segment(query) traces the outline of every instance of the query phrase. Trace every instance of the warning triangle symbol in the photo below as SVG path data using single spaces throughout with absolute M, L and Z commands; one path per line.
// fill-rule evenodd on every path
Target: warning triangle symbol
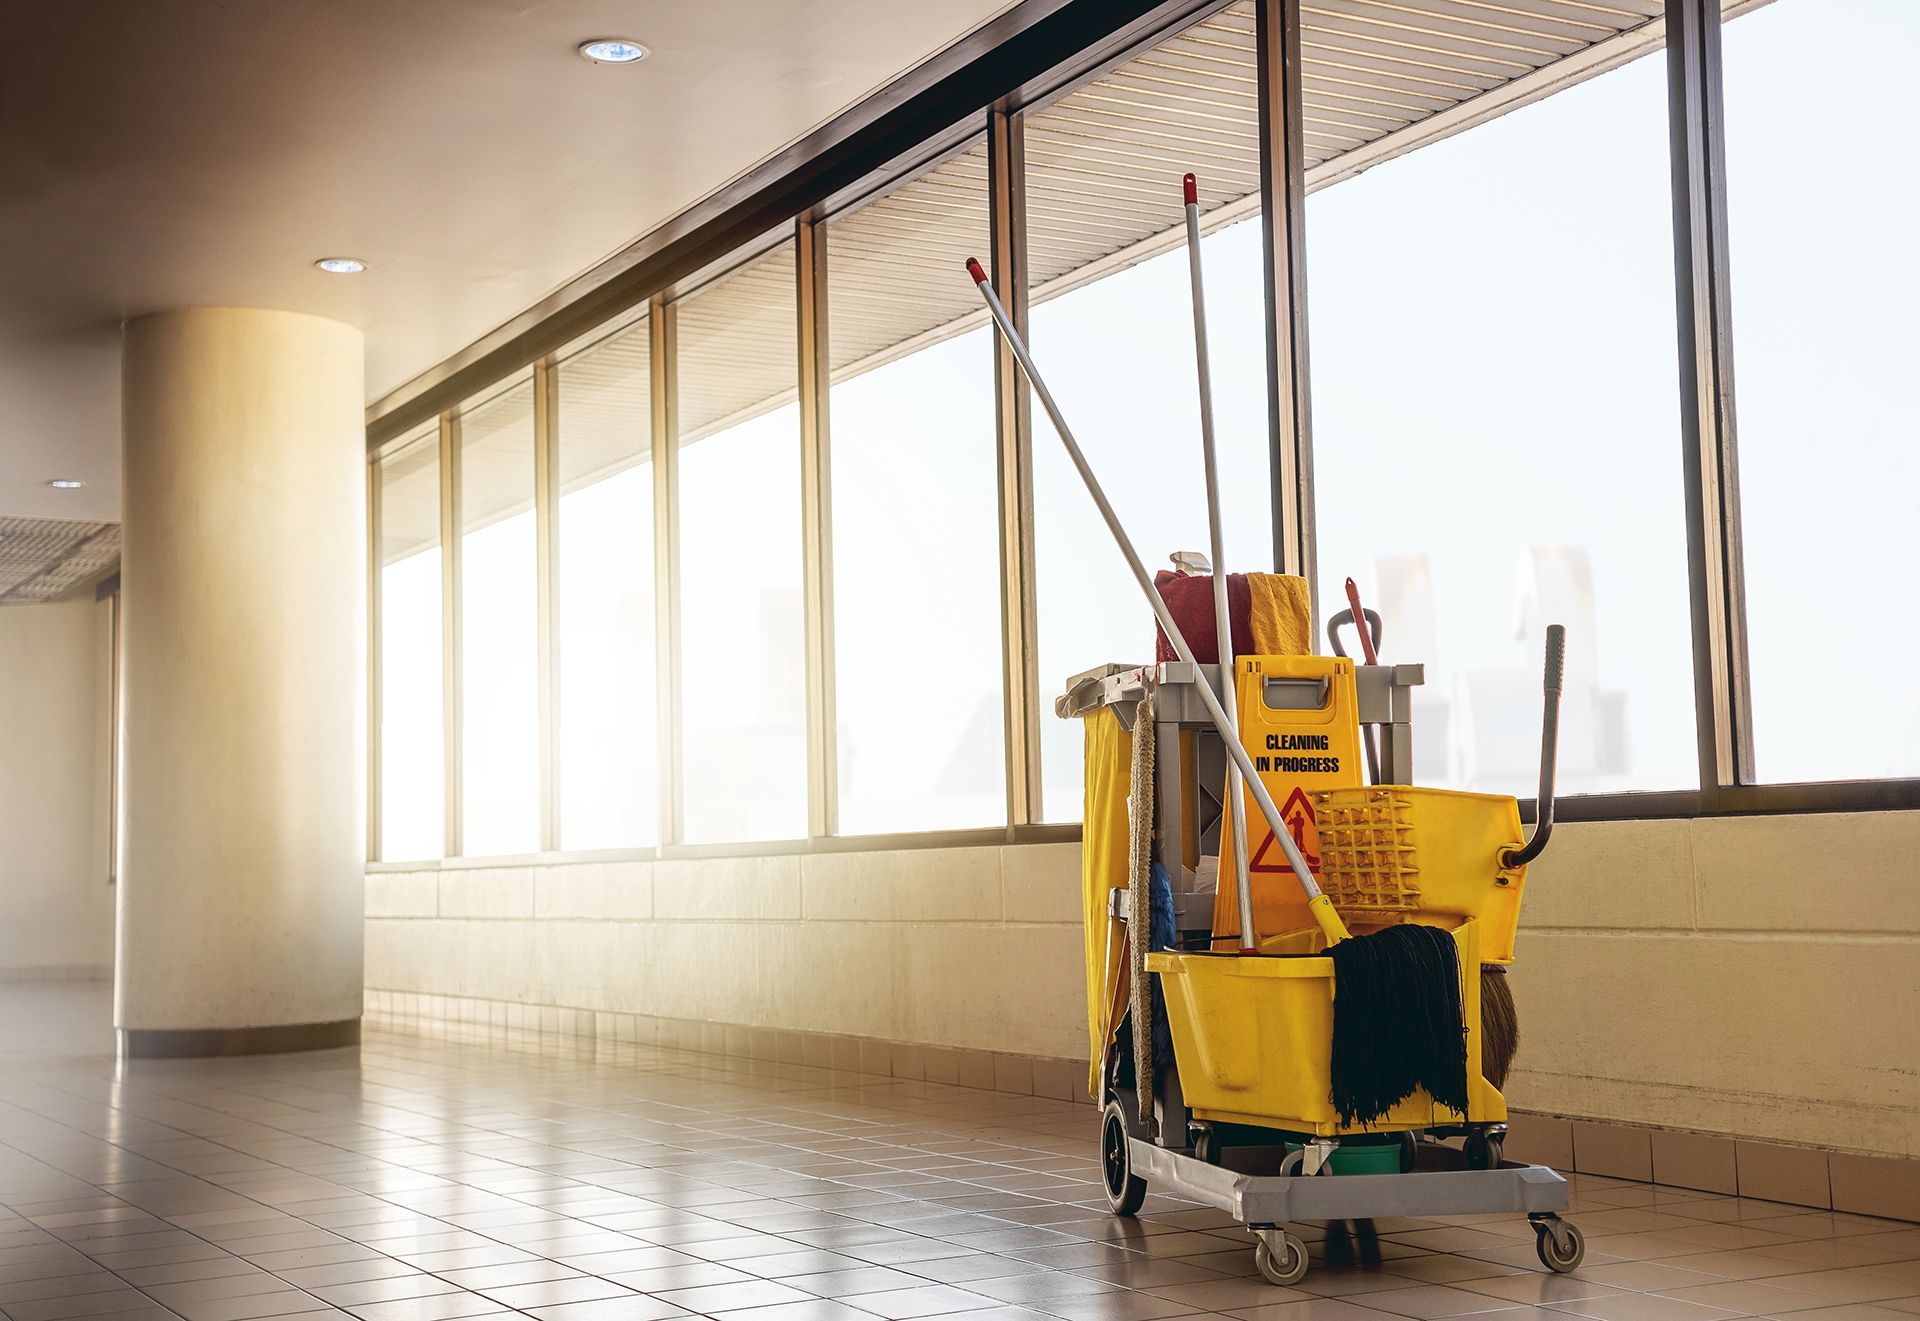
M 1317 823 L 1311 802 L 1300 787 L 1296 787 L 1281 809 L 1281 816 L 1309 867 L 1318 870 L 1322 860 L 1305 846 L 1305 833 L 1307 825 Z M 1274 844 L 1274 835 L 1269 829 L 1249 859 L 1248 870 L 1253 873 L 1280 873 L 1291 871 L 1282 854 L 1277 860 L 1269 861 L 1268 855 Z

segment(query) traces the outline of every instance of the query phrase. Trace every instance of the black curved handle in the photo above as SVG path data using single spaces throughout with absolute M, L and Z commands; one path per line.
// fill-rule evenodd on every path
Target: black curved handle
M 1547 627 L 1543 681 L 1543 712 L 1540 773 L 1535 828 L 1525 845 L 1517 850 L 1508 850 L 1502 855 L 1501 864 L 1504 868 L 1516 868 L 1530 862 L 1544 850 L 1552 831 L 1558 718 L 1564 671 L 1565 631 L 1563 625 L 1553 624 Z
M 1327 620 L 1328 637 L 1335 656 L 1344 657 L 1348 655 L 1340 642 L 1339 630 L 1342 626 L 1354 623 L 1352 609 L 1342 609 Z M 1364 608 L 1364 615 L 1372 637 L 1376 653 L 1380 650 L 1383 632 L 1381 615 L 1371 608 Z

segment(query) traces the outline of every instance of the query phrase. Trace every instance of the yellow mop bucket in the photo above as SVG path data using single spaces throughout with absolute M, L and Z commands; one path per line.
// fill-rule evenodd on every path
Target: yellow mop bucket
M 1450 927 L 1470 919 L 1477 921 L 1480 959 L 1490 963 L 1511 964 L 1527 865 L 1503 866 L 1503 859 L 1526 843 L 1517 803 L 1512 797 L 1406 786 L 1389 785 L 1329 789 L 1311 794 L 1320 848 L 1319 883 L 1351 926 L 1363 928 L 1415 921 Z
M 1222 953 L 1155 952 L 1147 957 L 1148 970 L 1160 974 L 1184 1099 L 1198 1119 L 1259 1126 L 1324 1137 L 1505 1120 L 1505 1099 L 1481 1075 L 1479 976 L 1462 976 L 1462 1002 L 1467 1044 L 1468 1114 L 1437 1104 L 1419 1089 L 1369 1125 L 1341 1125 L 1331 1100 L 1334 970 L 1319 930 L 1305 930 L 1266 944 L 1268 951 L 1296 945 L 1300 952 L 1252 958 Z M 1478 923 L 1467 920 L 1452 930 L 1462 971 L 1470 974 L 1481 962 Z

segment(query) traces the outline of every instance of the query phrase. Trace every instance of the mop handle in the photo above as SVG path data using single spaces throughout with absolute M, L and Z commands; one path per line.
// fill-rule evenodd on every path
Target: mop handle
M 1309 902 L 1310 909 L 1329 944 L 1348 938 L 1346 927 L 1319 886 L 1246 751 L 1210 686 L 1200 676 L 1196 659 L 1156 586 L 1146 571 L 1015 327 L 977 259 L 968 259 L 967 269 L 982 293 L 995 322 L 1043 406 L 1074 465 L 1177 656 L 1195 669 L 1194 690 L 1244 779 Z
M 1212 586 L 1222 708 L 1235 731 L 1238 727 L 1237 687 L 1224 554 L 1212 402 L 1209 343 L 1207 335 L 1196 176 L 1190 172 L 1182 178 L 1195 340 L 1200 421 L 1212 569 Z M 1242 953 L 1257 952 L 1259 945 L 1254 919 L 1245 824 L 1245 800 L 1239 769 L 1230 761 L 1227 778 L 1227 800 L 1233 835 L 1236 892 Z
M 1344 590 L 1354 618 L 1364 660 L 1368 666 L 1378 665 L 1378 659 L 1375 644 L 1366 620 L 1357 585 L 1352 577 L 1345 579 Z

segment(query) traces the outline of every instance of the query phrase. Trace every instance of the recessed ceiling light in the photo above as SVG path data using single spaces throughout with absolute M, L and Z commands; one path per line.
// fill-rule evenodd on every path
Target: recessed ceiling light
M 583 42 L 577 48 L 579 54 L 590 61 L 606 64 L 632 64 L 643 60 L 649 53 L 647 48 L 631 40 L 615 38 L 603 38 Z
M 48 484 L 51 488 L 60 489 L 79 489 L 85 485 L 84 481 L 76 479 L 53 479 Z
M 367 269 L 367 263 L 361 259 L 350 257 L 329 257 L 317 260 L 314 264 L 317 268 L 328 273 L 341 274 L 351 274 L 363 272 Z

